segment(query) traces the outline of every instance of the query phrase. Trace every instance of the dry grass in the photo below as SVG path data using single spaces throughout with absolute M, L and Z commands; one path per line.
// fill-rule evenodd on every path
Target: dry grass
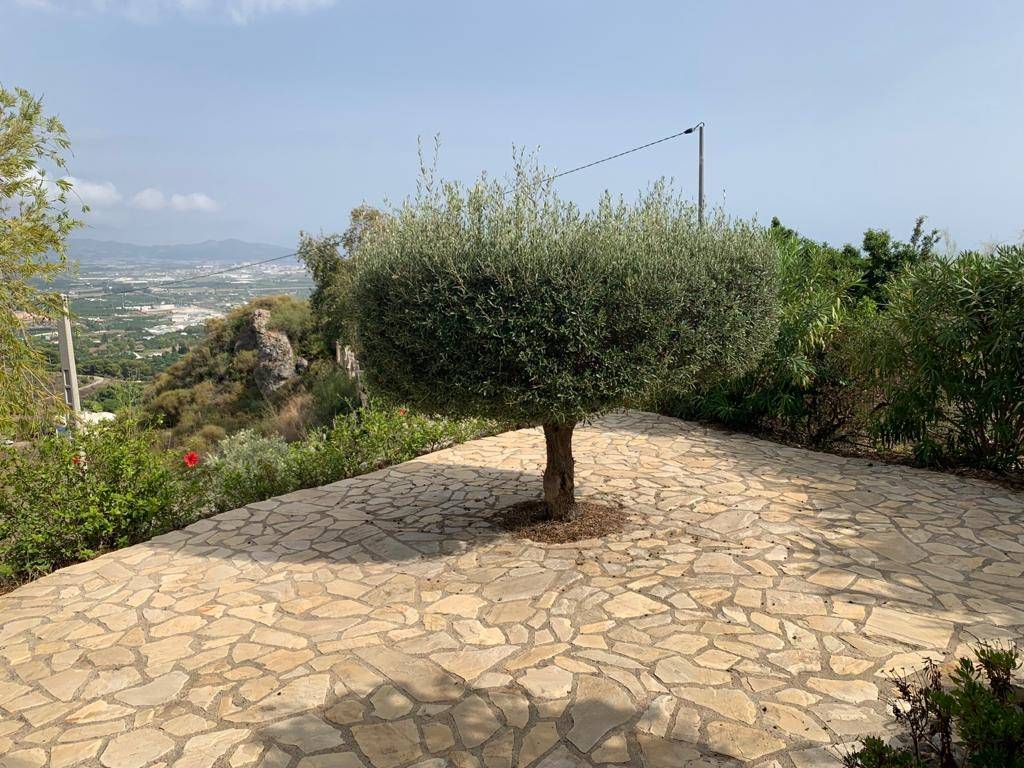
M 265 421 L 265 427 L 268 432 L 280 434 L 285 440 L 292 442 L 306 437 L 313 420 L 313 413 L 314 403 L 312 395 L 307 392 L 301 392 L 292 396 L 279 406 Z

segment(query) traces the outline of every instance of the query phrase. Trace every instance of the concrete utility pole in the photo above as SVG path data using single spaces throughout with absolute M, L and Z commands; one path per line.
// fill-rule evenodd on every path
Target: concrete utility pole
M 61 369 L 63 380 L 65 402 L 72 409 L 73 417 L 80 413 L 81 408 L 70 318 L 68 296 L 62 293 L 63 314 L 58 322 L 58 335 Z
M 684 131 L 684 134 L 691 134 L 696 130 L 699 136 L 699 159 L 698 182 L 698 223 L 703 226 L 704 218 L 704 207 L 705 203 L 704 190 L 704 131 L 705 123 L 702 121 L 696 125 Z

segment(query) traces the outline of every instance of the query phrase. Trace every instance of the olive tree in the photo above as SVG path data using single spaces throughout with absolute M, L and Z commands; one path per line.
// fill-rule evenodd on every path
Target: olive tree
M 605 196 L 587 213 L 558 197 L 540 169 L 519 170 L 510 190 L 484 178 L 468 188 L 457 183 L 422 183 L 416 196 L 395 209 L 363 243 L 353 293 L 361 360 L 373 391 L 431 412 L 460 416 L 476 415 L 543 426 L 548 452 L 543 488 L 551 518 L 570 521 L 575 513 L 572 435 L 576 424 L 606 410 L 645 403 L 657 391 L 735 375 L 755 363 L 776 332 L 775 258 L 772 244 L 763 229 L 719 215 L 700 227 L 694 210 L 661 182 L 631 203 Z

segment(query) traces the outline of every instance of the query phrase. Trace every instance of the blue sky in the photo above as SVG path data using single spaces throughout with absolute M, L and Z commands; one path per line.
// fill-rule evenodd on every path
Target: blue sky
M 779 217 L 806 234 L 835 243 L 858 241 L 865 227 L 883 227 L 904 238 L 918 213 L 950 232 L 960 248 L 1020 238 L 1024 218 L 1024 2 L 1008 2 L 529 2 L 356 3 L 345 0 L 0 0 L 0 81 L 44 95 L 49 108 L 63 118 L 75 144 L 71 172 L 91 203 L 88 236 L 142 243 L 186 242 L 228 237 L 293 245 L 299 230 L 342 230 L 353 205 L 399 199 L 414 189 L 418 138 L 441 134 L 440 173 L 457 179 L 509 170 L 512 144 L 540 148 L 543 162 L 564 169 L 707 121 L 707 198 L 738 216 Z M 696 140 L 686 137 L 561 180 L 558 189 L 586 207 L 605 189 L 629 195 L 661 175 L 673 176 L 686 194 L 695 195 Z

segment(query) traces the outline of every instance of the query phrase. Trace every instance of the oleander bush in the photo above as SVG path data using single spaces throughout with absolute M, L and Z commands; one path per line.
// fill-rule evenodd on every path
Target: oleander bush
M 876 737 L 868 737 L 861 748 L 844 756 L 844 768 L 1024 768 L 1024 692 L 1015 676 L 1023 665 L 1018 648 L 982 644 L 975 650 L 976 660 L 961 658 L 949 676 L 949 683 L 944 685 L 940 669 L 931 663 L 918 675 L 894 675 L 891 680 L 895 693 L 888 703 L 901 731 L 895 743 L 888 743 Z
M 155 449 L 153 431 L 128 418 L 81 429 L 66 436 L 48 436 L 28 448 L 0 447 L 0 583 L 22 581 L 116 548 L 124 547 L 193 521 L 202 510 L 204 494 L 202 468 L 185 464 L 182 453 L 169 454 Z
M 859 258 L 848 249 L 839 250 L 801 237 L 774 221 L 771 233 L 778 244 L 780 321 L 778 335 L 758 365 L 751 371 L 671 396 L 659 405 L 661 409 L 678 416 L 718 422 L 734 428 L 770 432 L 810 446 L 825 447 L 865 431 L 875 390 L 862 364 L 877 315 L 876 303 L 862 292 L 864 271 Z
M 937 234 L 924 234 L 920 218 L 908 243 L 896 242 L 885 232 L 867 230 L 862 251 L 851 246 L 839 249 L 804 238 L 774 221 L 771 232 L 778 245 L 780 324 L 775 341 L 756 367 L 740 375 L 676 393 L 658 402 L 658 408 L 673 415 L 721 423 L 734 428 L 771 434 L 809 447 L 870 448 L 911 457 L 923 466 L 969 466 L 1004 472 L 1024 469 L 1024 271 L 1024 247 L 1002 246 L 990 254 L 968 252 L 942 259 L 934 251 Z
M 888 308 L 882 318 L 878 364 L 885 391 L 885 405 L 879 412 L 874 431 L 886 445 L 908 443 L 921 463 L 964 465 L 1000 470 L 1020 468 L 1024 459 L 1024 246 L 1006 246 L 988 255 L 968 251 L 952 261 L 931 260 L 903 273 L 887 289 Z

